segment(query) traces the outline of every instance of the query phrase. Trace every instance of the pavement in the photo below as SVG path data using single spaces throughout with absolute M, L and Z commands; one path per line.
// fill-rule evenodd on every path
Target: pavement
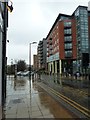
M 43 118 L 41 119 L 50 118 L 72 118 L 76 117 L 73 113 L 69 111 L 57 102 L 48 94 L 39 86 L 36 83 L 36 82 L 29 81 L 27 78 L 23 77 L 21 77 L 16 80 L 15 80 L 13 76 L 11 77 L 7 77 L 7 92 L 6 101 L 4 109 L 4 114 L 5 118 L 9 120 L 11 118 L 15 119 L 13 120 L 18 120 L 20 118 L 29 118 L 27 119 L 36 118 Z

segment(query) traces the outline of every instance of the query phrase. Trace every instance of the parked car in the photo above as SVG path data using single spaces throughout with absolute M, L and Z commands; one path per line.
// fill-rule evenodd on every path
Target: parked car
M 29 76 L 30 71 L 23 71 L 25 72 L 19 71 L 21 72 L 17 72 L 17 76 Z M 31 72 L 31 75 L 34 75 L 34 72 Z
M 23 76 L 29 76 L 29 71 L 25 71 L 27 72 L 23 72 Z
M 18 73 L 17 71 L 17 76 L 21 76 L 22 74 L 22 72 L 20 70 Z

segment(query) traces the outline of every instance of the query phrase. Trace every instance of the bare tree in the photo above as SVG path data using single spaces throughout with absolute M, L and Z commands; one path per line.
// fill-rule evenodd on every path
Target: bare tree
M 25 71 L 26 69 L 26 64 L 25 60 L 19 60 L 17 63 L 17 71 Z

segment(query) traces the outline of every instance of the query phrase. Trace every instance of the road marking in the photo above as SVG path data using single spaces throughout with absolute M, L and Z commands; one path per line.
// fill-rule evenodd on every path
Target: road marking
M 65 96 L 61 94 L 55 90 L 51 88 L 49 88 L 51 91 L 53 93 L 57 96 L 64 100 L 65 101 L 78 110 L 87 116 L 90 117 L 90 116 L 89 113 L 90 115 L 90 110 L 88 110 L 88 109 L 84 107 L 72 100 Z
M 51 92 L 57 96 L 62 99 L 69 104 L 75 108 L 82 113 L 88 117 L 90 117 L 89 113 L 90 115 L 90 110 L 82 106 L 69 98 L 61 94 L 55 90 L 46 85 Z M 44 90 L 47 89 L 45 88 L 40 85 Z M 45 85 L 45 84 L 44 83 L 44 85 Z

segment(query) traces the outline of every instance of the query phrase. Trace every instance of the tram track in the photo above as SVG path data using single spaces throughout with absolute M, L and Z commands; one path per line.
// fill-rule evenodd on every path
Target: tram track
M 50 91 L 57 96 L 62 99 L 69 104 L 75 108 L 82 113 L 88 117 L 90 117 L 90 110 L 82 106 L 69 98 L 61 94 L 55 90 L 51 88 L 50 87 Z
M 44 86 L 40 85 L 43 89 L 47 91 L 46 89 L 48 86 L 48 91 L 52 93 L 54 95 L 66 102 L 68 104 L 75 108 L 75 109 L 79 111 L 83 114 L 89 118 L 90 118 L 90 110 L 86 108 L 74 101 L 64 95 L 60 93 L 54 89 L 50 87 L 45 84 L 43 85 L 47 87 L 42 87 Z M 86 92 L 85 94 L 87 94 Z

